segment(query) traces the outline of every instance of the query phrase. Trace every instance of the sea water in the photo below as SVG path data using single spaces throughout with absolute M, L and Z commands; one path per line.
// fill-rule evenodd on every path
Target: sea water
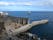
M 26 17 L 30 19 L 30 22 L 40 20 L 46 19 L 49 20 L 48 24 L 46 24 L 35 26 L 29 30 L 31 33 L 38 35 L 38 37 L 42 38 L 46 38 L 48 40 L 53 40 L 53 12 L 51 11 L 31 11 L 30 13 L 27 11 L 6 11 L 10 14 L 8 15 L 19 17 Z

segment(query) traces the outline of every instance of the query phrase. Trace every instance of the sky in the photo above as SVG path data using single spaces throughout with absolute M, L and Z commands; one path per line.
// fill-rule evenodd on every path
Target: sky
M 53 11 L 53 0 L 0 0 L 0 11 Z

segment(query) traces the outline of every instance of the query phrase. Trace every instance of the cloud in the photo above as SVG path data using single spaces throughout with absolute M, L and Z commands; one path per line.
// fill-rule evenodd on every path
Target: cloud
M 29 2 L 1 2 L 0 0 L 0 6 L 3 5 L 7 6 L 12 5 L 33 5 Z
M 7 5 L 5 6 L 11 5 L 15 5 L 15 3 L 13 2 L 0 2 L 0 5 Z
M 53 0 L 42 0 L 38 1 L 32 1 L 32 4 L 35 6 L 53 6 Z
M 37 1 L 28 1 L 20 2 L 22 1 L 18 2 L 20 1 L 14 2 L 10 1 L 12 2 L 0 1 L 0 6 L 4 5 L 5 6 L 10 6 L 8 5 L 15 6 L 21 6 L 19 5 L 24 6 L 53 6 L 53 0 L 39 0 L 41 1 L 35 0 Z
M 39 0 L 41 1 L 37 0 L 33 0 L 35 1 L 21 1 L 23 2 L 19 1 L 16 2 L 12 1 L 9 2 L 5 1 L 0 1 L 0 10 L 53 10 L 53 0 Z M 47 7 L 46 8 L 46 6 L 47 6 Z

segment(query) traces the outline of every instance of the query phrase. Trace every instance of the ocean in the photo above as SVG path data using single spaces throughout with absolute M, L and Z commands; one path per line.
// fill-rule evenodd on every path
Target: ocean
M 38 35 L 38 37 L 42 38 L 46 38 L 48 40 L 53 40 L 53 12 L 51 11 L 30 11 L 32 12 L 24 11 L 5 11 L 9 13 L 9 15 L 19 17 L 26 17 L 30 19 L 30 22 L 39 20 L 48 19 L 49 20 L 48 24 L 39 25 L 30 29 L 29 31 L 34 34 Z

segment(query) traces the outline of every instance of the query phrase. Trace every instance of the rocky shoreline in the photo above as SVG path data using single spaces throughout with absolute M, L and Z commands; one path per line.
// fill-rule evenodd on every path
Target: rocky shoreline
M 38 36 L 34 34 L 28 33 L 22 33 L 15 35 L 11 35 L 13 36 L 9 37 L 8 34 L 4 33 L 3 36 L 0 37 L 0 40 L 38 40 Z

